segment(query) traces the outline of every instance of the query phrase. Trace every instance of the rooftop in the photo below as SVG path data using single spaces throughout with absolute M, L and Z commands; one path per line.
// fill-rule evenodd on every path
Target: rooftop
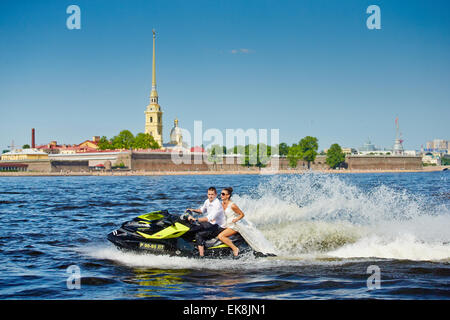
M 26 155 L 47 155 L 47 153 L 40 151 L 37 149 L 29 148 L 25 148 L 27 149 L 15 149 L 11 151 L 7 152 L 1 155 L 21 155 L 19 154 Z

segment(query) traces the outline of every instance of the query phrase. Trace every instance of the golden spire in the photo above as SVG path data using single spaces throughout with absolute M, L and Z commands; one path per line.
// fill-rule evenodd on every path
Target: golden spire
M 157 99 L 158 95 L 156 89 L 156 80 L 155 55 L 155 43 L 156 33 L 154 29 L 152 30 L 153 34 L 153 53 L 152 72 L 152 89 L 150 97 L 154 97 L 156 98 L 153 102 L 151 98 L 151 102 L 156 103 L 157 103 Z
M 145 123 L 145 133 L 147 133 L 154 137 L 155 141 L 158 143 L 161 148 L 163 148 L 163 126 L 162 115 L 163 113 L 159 104 L 158 103 L 158 94 L 156 90 L 156 53 L 156 47 L 155 45 L 156 33 L 154 29 L 152 30 L 153 36 L 153 50 L 152 73 L 152 87 L 150 97 L 150 101 L 149 105 L 147 105 L 145 113 L 146 120 Z

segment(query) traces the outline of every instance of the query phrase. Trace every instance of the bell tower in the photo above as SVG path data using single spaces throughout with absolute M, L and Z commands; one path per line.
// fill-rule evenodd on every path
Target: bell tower
M 155 39 L 156 37 L 155 30 L 153 30 L 153 52 L 152 75 L 152 88 L 150 96 L 150 104 L 146 106 L 145 116 L 146 120 L 145 125 L 145 132 L 151 135 L 160 146 L 162 149 L 163 145 L 163 141 L 162 132 L 163 128 L 162 121 L 162 113 L 160 105 L 158 103 L 158 94 L 156 88 L 156 83 L 155 60 Z

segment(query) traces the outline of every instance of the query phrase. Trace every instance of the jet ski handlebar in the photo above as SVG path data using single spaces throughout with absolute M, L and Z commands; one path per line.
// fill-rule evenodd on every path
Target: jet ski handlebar
M 188 221 L 189 223 L 197 225 L 198 224 L 199 224 L 197 220 L 191 221 L 193 220 L 189 220 L 190 217 L 194 218 L 194 214 L 196 213 L 190 210 L 186 210 L 184 214 L 180 216 L 180 219 L 184 221 Z

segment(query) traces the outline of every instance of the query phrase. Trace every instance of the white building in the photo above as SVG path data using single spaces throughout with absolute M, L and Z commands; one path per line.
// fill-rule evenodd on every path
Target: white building
M 431 153 L 425 153 L 427 154 L 423 154 L 422 158 L 422 162 L 425 164 L 437 165 L 441 165 L 441 159 L 439 155 Z

